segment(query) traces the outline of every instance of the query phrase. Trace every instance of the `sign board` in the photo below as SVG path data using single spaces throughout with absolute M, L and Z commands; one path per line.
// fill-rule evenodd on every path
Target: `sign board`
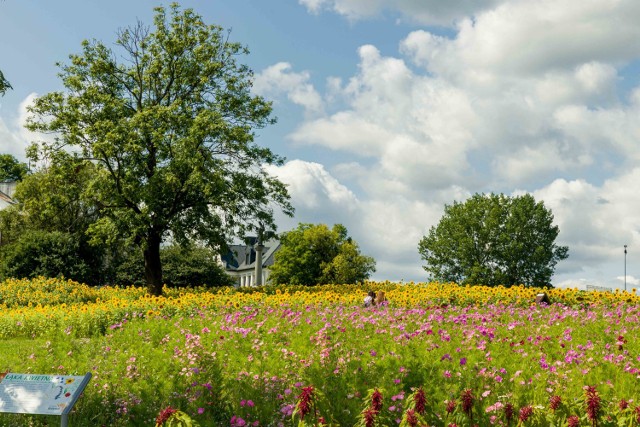
M 0 383 L 0 412 L 12 413 L 35 414 L 67 416 L 91 378 L 91 372 L 83 376 L 51 375 L 7 373 Z

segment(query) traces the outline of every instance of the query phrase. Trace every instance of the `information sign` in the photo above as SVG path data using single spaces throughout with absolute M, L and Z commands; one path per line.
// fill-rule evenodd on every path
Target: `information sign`
M 7 373 L 0 383 L 0 412 L 14 413 L 54 415 L 66 416 L 72 408 L 91 378 L 91 373 L 81 376 Z

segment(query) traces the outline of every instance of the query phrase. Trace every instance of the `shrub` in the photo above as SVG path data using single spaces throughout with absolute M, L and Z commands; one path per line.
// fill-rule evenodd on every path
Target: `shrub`
M 3 247 L 2 260 L 0 267 L 0 278 L 34 278 L 39 276 L 52 277 L 65 277 L 83 283 L 92 283 L 94 278 L 93 254 L 90 247 L 71 234 L 62 232 L 28 231 L 12 244 Z
M 208 287 L 229 286 L 234 284 L 233 280 L 218 263 L 216 253 L 208 248 L 194 246 L 182 247 L 178 245 L 173 245 L 161 249 L 161 261 L 163 268 L 163 282 L 170 287 L 184 287 L 204 285 Z M 144 261 L 141 251 L 135 249 L 125 258 L 117 268 L 115 284 L 124 285 L 144 285 Z

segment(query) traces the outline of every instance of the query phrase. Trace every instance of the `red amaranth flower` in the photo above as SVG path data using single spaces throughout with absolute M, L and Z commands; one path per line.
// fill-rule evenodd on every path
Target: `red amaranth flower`
M 371 409 L 374 410 L 377 414 L 382 408 L 382 403 L 383 397 L 381 393 L 378 389 L 375 389 L 372 395 L 371 400 Z
M 561 397 L 557 395 L 555 395 L 550 398 L 549 408 L 554 411 L 557 410 L 560 405 L 562 401 Z
M 623 345 L 627 343 L 627 340 L 621 335 L 620 334 L 617 338 L 617 342 L 616 343 L 618 346 L 618 350 L 621 351 L 623 350 Z
M 446 411 L 448 414 L 452 413 L 455 409 L 457 403 L 455 399 L 451 399 L 446 402 Z
M 473 397 L 472 390 L 470 389 L 466 389 L 462 392 L 461 397 L 461 402 L 463 411 L 467 416 L 471 418 L 472 416 L 473 401 Z
M 639 424 L 640 422 L 640 406 L 637 406 L 635 408 L 636 420 Z
M 156 425 L 163 425 L 164 421 L 165 423 L 173 413 L 177 412 L 177 409 L 171 408 L 173 407 L 168 406 L 168 407 L 162 410 L 159 414 L 156 419 Z
M 572 415 L 567 419 L 568 427 L 579 427 L 580 421 L 579 422 L 579 417 L 575 415 Z
M 418 420 L 414 410 L 410 409 L 406 411 L 406 420 L 407 424 L 411 427 L 416 427 L 418 424 Z
M 533 407 L 529 405 L 522 407 L 519 412 L 519 420 L 523 423 L 527 421 L 531 416 L 533 413 Z
M 505 418 L 507 422 L 507 426 L 512 419 L 513 419 L 514 409 L 512 404 L 510 403 L 506 403 L 504 407 Z
M 623 399 L 621 399 L 618 405 L 620 410 L 624 410 L 628 408 L 629 404 L 629 403 L 627 400 Z
M 375 423 L 375 419 L 378 412 L 371 408 L 367 408 L 363 413 L 364 423 L 365 421 L 365 427 L 374 427 Z
M 586 402 L 587 406 L 586 410 L 588 418 L 591 420 L 595 427 L 600 410 L 601 397 L 599 397 L 595 386 L 585 386 L 586 394 Z
M 302 420 L 309 413 L 311 409 L 311 405 L 313 394 L 313 386 L 309 386 L 303 388 L 301 393 L 298 398 L 297 408 Z
M 415 410 L 418 414 L 422 414 L 425 412 L 426 406 L 426 396 L 424 391 L 421 386 L 416 392 L 414 395 L 415 409 Z

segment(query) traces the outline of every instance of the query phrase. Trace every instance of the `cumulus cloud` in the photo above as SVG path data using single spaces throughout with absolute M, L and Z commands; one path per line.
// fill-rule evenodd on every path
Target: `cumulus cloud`
M 627 285 L 632 286 L 638 286 L 640 283 L 640 279 L 627 275 L 626 277 L 626 281 Z M 616 279 L 623 283 L 625 282 L 625 275 L 616 277 Z
M 640 88 L 620 96 L 626 65 L 640 58 L 639 3 L 634 1 L 570 0 L 560 3 L 551 0 L 420 2 L 412 1 L 298 0 L 312 12 L 334 11 L 351 19 L 365 19 L 389 10 L 411 16 L 425 24 L 451 25 L 452 33 L 445 37 L 426 27 L 412 32 L 399 42 L 398 55 L 384 55 L 373 45 L 364 45 L 357 50 L 358 71 L 351 77 L 329 78 L 324 98 L 343 102 L 329 114 L 310 116 L 289 135 L 297 146 L 313 145 L 349 155 L 349 161 L 332 163 L 332 174 L 359 200 L 343 222 L 353 224 L 369 249 L 383 255 L 386 265 L 418 265 L 416 244 L 429 227 L 438 222 L 444 205 L 478 192 L 530 193 L 550 207 L 561 230 L 559 243 L 570 247 L 570 258 L 558 264 L 559 282 L 566 283 L 568 274 L 586 273 L 613 287 L 620 272 L 602 267 L 619 261 L 621 245 L 640 246 L 640 220 L 635 219 L 640 207 L 640 197 L 634 190 L 640 179 L 640 144 Z M 292 74 L 285 66 L 278 75 Z M 307 204 L 317 200 L 309 194 Z M 303 75 L 299 83 L 308 82 Z
M 615 261 L 620 259 L 622 247 L 626 243 L 631 248 L 640 247 L 640 221 L 636 214 L 640 208 L 640 196 L 634 189 L 634 184 L 640 177 L 640 167 L 618 176 L 607 180 L 600 186 L 593 185 L 582 179 L 570 181 L 558 179 L 533 194 L 536 198 L 544 201 L 546 206 L 551 209 L 554 215 L 554 223 L 560 227 L 559 240 L 570 247 L 570 258 L 559 266 L 559 270 L 568 272 L 583 271 L 586 267 Z M 633 259 L 637 259 L 635 251 L 629 250 Z
M 384 11 L 398 12 L 408 20 L 424 24 L 448 26 L 465 16 L 474 15 L 479 11 L 500 3 L 505 0 L 450 0 L 446 1 L 438 0 L 299 0 L 300 4 L 306 6 L 309 11 L 316 14 L 326 10 L 345 16 L 348 20 L 359 20 L 373 17 Z
M 305 218 L 304 222 L 316 222 L 328 217 L 337 218 L 344 218 L 357 208 L 359 202 L 354 193 L 332 176 L 321 164 L 299 160 L 292 160 L 281 166 L 268 165 L 265 169 L 269 174 L 276 177 L 281 181 L 286 184 L 298 217 Z
M 28 114 L 27 107 L 32 104 L 38 94 L 31 93 L 19 104 L 18 109 L 15 114 L 15 119 L 11 121 L 7 121 L 0 117 L 0 152 L 12 155 L 21 161 L 25 160 L 25 151 L 31 142 L 45 139 L 51 141 L 53 136 L 30 132 L 24 127 Z
M 264 96 L 274 96 L 285 93 L 289 100 L 295 104 L 302 106 L 308 114 L 317 114 L 323 112 L 323 102 L 321 97 L 309 81 L 311 75 L 307 72 L 293 72 L 291 64 L 284 62 L 280 62 L 265 69 L 255 76 L 253 90 L 256 94 Z
M 19 137 L 20 132 L 13 127 L 11 127 L 0 117 L 0 152 L 13 155 L 17 158 L 22 159 L 24 158 L 26 143 Z
M 377 158 L 378 162 L 372 170 L 384 174 L 385 179 L 411 191 L 415 182 L 420 182 L 424 188 L 442 188 L 460 183 L 463 178 L 460 173 L 467 167 L 467 151 L 475 146 L 473 128 L 477 123 L 477 117 L 467 96 L 461 91 L 441 79 L 414 75 L 402 59 L 383 57 L 375 47 L 368 45 L 360 48 L 360 72 L 351 78 L 342 89 L 342 96 L 348 100 L 349 108 L 329 116 L 307 121 L 291 134 L 292 140 L 299 144 L 314 144 L 360 156 Z
M 402 43 L 404 51 L 410 54 L 415 62 L 426 66 L 431 71 L 460 81 L 466 79 L 470 83 L 481 84 L 496 83 L 498 78 L 529 76 L 555 70 L 571 70 L 578 66 L 594 61 L 613 63 L 633 60 L 640 52 L 640 46 L 635 42 L 640 35 L 640 29 L 636 24 L 640 11 L 638 3 L 632 0 L 611 2 L 598 0 L 585 1 L 569 0 L 559 3 L 552 0 L 506 2 L 492 9 L 464 19 L 458 24 L 456 37 L 451 39 L 433 36 L 423 29 L 411 35 Z

